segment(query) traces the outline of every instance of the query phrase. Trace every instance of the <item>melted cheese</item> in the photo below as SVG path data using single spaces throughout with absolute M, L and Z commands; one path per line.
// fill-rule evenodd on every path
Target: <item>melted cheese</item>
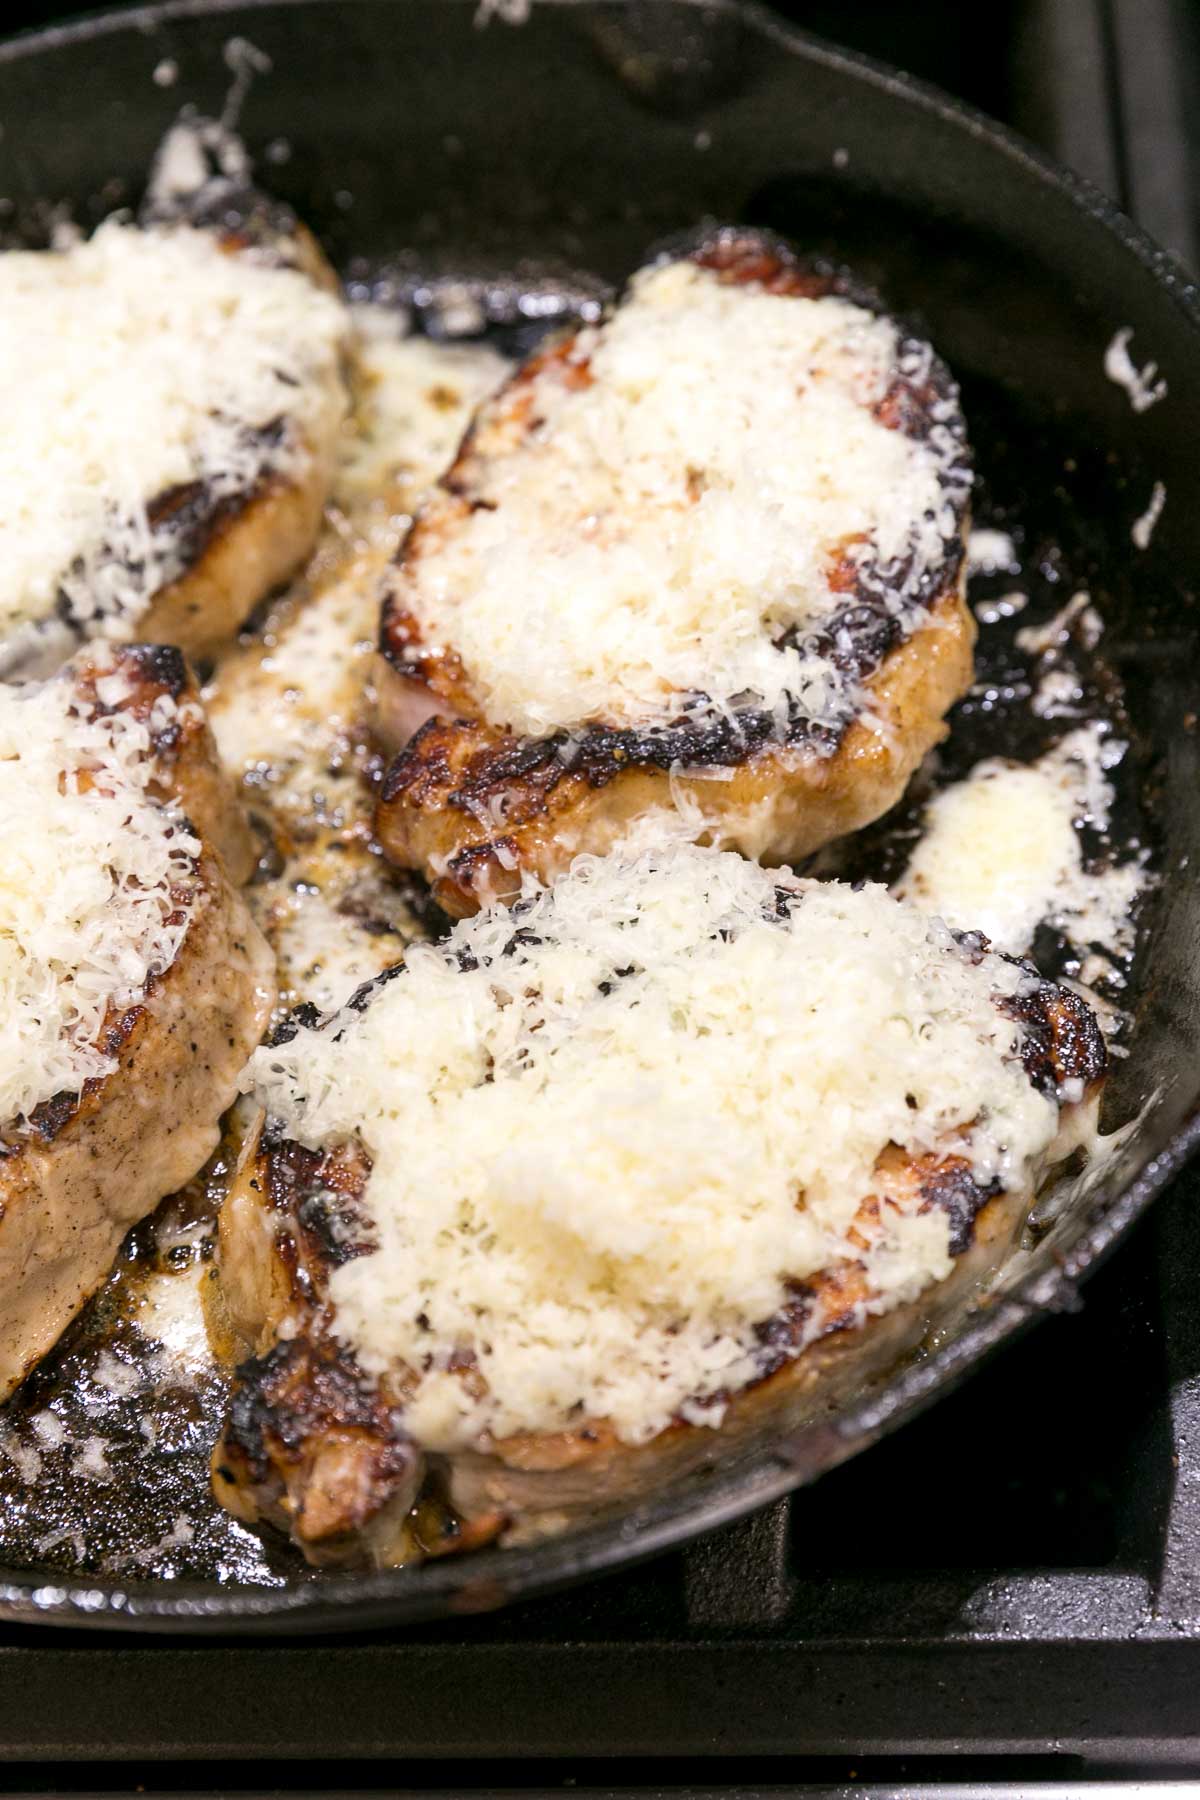
M 371 845 L 371 792 L 363 776 L 369 749 L 364 703 L 378 627 L 380 579 L 422 493 L 445 465 L 481 396 L 497 383 L 508 365 L 491 350 L 399 338 L 399 322 L 356 307 L 355 406 L 340 447 L 330 522 L 305 577 L 269 612 L 259 637 L 223 657 L 205 697 L 223 762 L 244 782 L 248 804 L 274 826 L 283 864 L 279 874 L 248 889 L 248 903 L 277 957 L 281 1008 L 309 1001 L 323 1011 L 335 1010 L 359 985 L 398 959 L 415 928 L 402 894 Z
M 995 759 L 979 764 L 966 780 L 946 788 L 929 803 L 924 834 L 895 891 L 957 928 L 983 931 L 1000 950 L 1019 955 L 1029 949 L 1039 924 L 1050 923 L 1081 950 L 1095 943 L 1114 957 L 1124 956 L 1133 945 L 1132 907 L 1146 880 L 1141 860 L 1086 865 L 1078 829 L 1085 824 L 1102 833 L 1107 827 L 1114 793 L 1107 773 L 1124 755 L 1125 746 L 1094 723 L 1072 732 L 1034 765 L 1024 766 Z
M 344 760 L 344 738 L 358 716 L 377 634 L 379 558 L 353 558 L 339 575 L 312 593 L 300 595 L 266 622 L 262 636 L 224 659 L 205 697 L 222 761 L 256 789 L 269 792 L 278 804 L 312 809 L 315 789 L 330 787 L 330 764 Z
M 138 1306 L 134 1315 L 138 1329 L 160 1347 L 159 1359 L 139 1359 L 140 1380 L 144 1383 L 148 1371 L 153 1378 L 186 1376 L 205 1370 L 211 1363 L 201 1292 L 211 1270 L 199 1256 L 185 1269 L 155 1273 L 147 1278 L 138 1295 Z
M 157 804 L 147 790 L 152 770 L 149 730 L 124 712 L 106 718 L 88 715 L 67 679 L 19 689 L 0 687 L 0 828 L 6 848 L 0 870 L 0 1121 L 18 1121 L 51 1096 L 80 1093 L 86 1080 L 110 1074 L 117 1065 L 99 1043 L 107 1012 L 140 999 L 152 977 L 171 966 L 186 932 L 199 846 L 176 807 Z
M 335 1010 L 363 982 L 400 957 L 412 928 L 406 904 L 371 841 L 372 792 L 364 772 L 371 750 L 363 714 L 378 614 L 379 555 L 373 552 L 351 558 L 313 593 L 297 593 L 268 621 L 263 637 L 224 660 L 209 691 L 209 713 L 223 761 L 242 781 L 248 805 L 272 830 L 280 863 L 277 873 L 247 889 L 247 904 L 276 955 L 280 1009 L 310 1001 L 323 1011 Z
M 183 534 L 166 523 L 152 524 L 148 509 L 158 497 L 185 484 L 203 483 L 212 502 L 248 494 L 266 473 L 297 474 L 345 405 L 338 367 L 347 323 L 344 306 L 295 270 L 271 266 L 250 253 L 224 254 L 214 235 L 185 227 L 144 231 L 110 220 L 92 238 L 62 251 L 0 255 L 0 384 L 5 422 L 0 444 L 0 643 L 24 637 L 65 602 L 80 629 L 127 637 L 154 594 L 184 568 Z
M 711 700 L 836 723 L 855 705 L 847 679 L 810 639 L 847 598 L 830 587 L 839 552 L 875 577 L 888 606 L 913 608 L 920 578 L 951 555 L 967 484 L 953 399 L 940 404 L 929 440 L 919 443 L 880 423 L 873 411 L 899 372 L 921 380 L 929 371 L 928 347 L 902 347 L 894 324 L 840 298 L 799 299 L 723 283 L 691 262 L 673 262 L 640 274 L 629 298 L 602 327 L 580 333 L 569 369 L 554 362 L 533 380 L 530 430 L 486 419 L 478 439 L 483 505 L 462 518 L 449 498 L 433 511 L 422 554 L 401 578 L 401 600 L 419 619 L 427 637 L 461 657 L 488 718 L 535 735 L 597 719 L 633 723 Z M 580 388 L 571 376 L 585 358 L 593 379 Z
M 334 488 L 335 502 L 390 553 L 396 546 L 414 508 L 450 462 L 476 406 L 499 385 L 511 365 L 489 346 L 436 343 L 424 337 L 404 337 L 382 328 L 374 316 L 380 309 L 360 306 L 351 309 L 359 332 L 356 348 L 357 405 L 345 439 Z M 390 521 L 396 526 L 388 542 Z
M 883 1204 L 875 1223 L 859 1213 L 885 1146 L 963 1154 L 979 1178 L 1020 1190 L 1056 1130 L 1057 1107 L 1032 1089 L 1019 1062 L 1020 1028 L 997 1009 L 996 996 L 1020 990 L 1022 971 L 992 956 L 972 963 L 941 926 L 875 888 L 798 881 L 731 855 L 676 843 L 636 857 L 580 858 L 555 888 L 459 925 L 441 945 L 410 949 L 405 974 L 378 990 L 370 1006 L 256 1055 L 247 1077 L 272 1115 L 313 1147 L 357 1132 L 374 1160 L 364 1200 L 379 1246 L 334 1273 L 335 1326 L 371 1370 L 410 1371 L 409 1427 L 432 1448 L 606 1418 L 626 1441 L 647 1439 L 685 1405 L 718 1423 L 725 1394 L 752 1376 L 757 1327 L 783 1304 L 787 1284 L 847 1256 L 864 1260 L 876 1311 L 912 1297 L 951 1268 L 945 1215 Z M 449 1364 L 466 1352 L 482 1381 L 465 1386 Z

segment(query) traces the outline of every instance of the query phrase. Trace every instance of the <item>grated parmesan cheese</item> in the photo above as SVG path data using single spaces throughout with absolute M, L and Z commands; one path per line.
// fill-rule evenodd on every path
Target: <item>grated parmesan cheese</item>
M 310 1147 L 359 1133 L 374 1162 L 364 1198 L 379 1248 L 342 1266 L 331 1279 L 336 1328 L 371 1371 L 408 1369 L 416 1383 L 405 1420 L 430 1448 L 605 1418 L 627 1442 L 648 1439 L 685 1404 L 718 1424 L 725 1394 L 752 1377 L 759 1326 L 783 1304 L 786 1284 L 848 1256 L 864 1260 L 878 1311 L 914 1296 L 951 1269 L 946 1216 L 882 1207 L 876 1228 L 858 1215 L 884 1147 L 962 1153 L 980 1179 L 1020 1190 L 1056 1131 L 1057 1107 L 1032 1088 L 1019 1062 L 1020 1028 L 997 1009 L 996 996 L 1019 992 L 1027 976 L 993 955 L 973 963 L 942 926 L 873 885 L 857 890 L 767 871 L 736 856 L 676 842 L 635 857 L 580 858 L 554 888 L 460 924 L 442 944 L 410 948 L 404 975 L 377 990 L 371 1004 L 255 1055 L 246 1078 L 272 1115 Z M 466 1350 L 486 1386 L 470 1392 L 448 1364 Z
M 875 572 L 885 605 L 919 610 L 920 585 L 954 550 L 968 485 L 955 398 L 935 404 L 935 427 L 922 443 L 886 427 L 872 412 L 898 374 L 926 378 L 932 352 L 901 340 L 895 324 L 839 297 L 804 299 L 726 283 L 687 260 L 644 270 L 607 323 L 579 334 L 572 358 L 588 359 L 592 381 L 580 388 L 553 362 L 532 380 L 531 430 L 491 424 L 480 435 L 483 507 L 447 520 L 434 505 L 421 554 L 399 576 L 402 603 L 420 620 L 427 639 L 460 656 L 488 719 L 537 736 L 595 719 L 627 724 L 695 707 L 700 695 L 722 710 L 734 703 L 835 724 L 854 709 L 853 681 L 811 640 L 847 598 L 829 585 L 839 553 Z
M 0 257 L 0 387 L 6 428 L 0 441 L 0 483 L 7 501 L 0 515 L 0 652 L 26 651 L 36 626 L 66 611 L 79 631 L 128 637 L 154 594 L 184 571 L 186 534 L 166 522 L 152 525 L 147 509 L 160 495 L 186 484 L 202 482 L 213 502 L 249 493 L 267 472 L 294 476 L 308 462 L 313 441 L 345 406 L 338 367 L 347 323 L 344 306 L 295 270 L 272 266 L 248 252 L 226 255 L 212 234 L 184 226 L 145 230 L 109 220 L 91 238 L 60 252 L 8 252 Z
M 1136 520 L 1131 528 L 1131 538 L 1136 548 L 1143 551 L 1148 549 L 1154 531 L 1166 501 L 1166 487 L 1161 481 L 1155 481 L 1146 509 Z
M 1020 568 L 1020 562 L 1013 537 L 1005 531 L 979 527 L 970 531 L 967 542 L 967 563 L 969 572 L 991 574 L 999 571 L 1014 572 Z
M 1167 380 L 1159 378 L 1156 362 L 1148 361 L 1140 370 L 1134 363 L 1129 352 L 1129 344 L 1133 334 L 1132 327 L 1123 327 L 1116 332 L 1106 348 L 1104 359 L 1104 371 L 1108 379 L 1126 391 L 1133 411 L 1140 414 L 1164 398 L 1168 392 Z
M 176 806 L 157 803 L 147 790 L 151 774 L 149 730 L 129 714 L 89 715 L 68 679 L 17 688 L 0 686 L 0 828 L 6 848 L 0 872 L 0 1121 L 20 1121 L 40 1103 L 60 1093 L 79 1094 L 87 1080 L 108 1075 L 117 1065 L 98 1042 L 109 1009 L 130 1004 L 144 995 L 148 981 L 173 963 L 187 930 L 199 845 Z

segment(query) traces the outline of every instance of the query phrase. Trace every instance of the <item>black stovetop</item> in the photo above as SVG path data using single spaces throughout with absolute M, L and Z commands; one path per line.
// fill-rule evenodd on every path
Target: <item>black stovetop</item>
M 1135 1770 L 1200 1774 L 1200 1177 L 1184 1178 L 1086 1289 L 1080 1314 L 1051 1320 L 905 1432 L 767 1512 L 645 1567 L 493 1616 L 368 1637 L 273 1644 L 0 1631 L 0 1788 L 221 1788 L 535 1790 L 686 1783 L 693 1793 L 730 1781 L 829 1792 L 852 1780 L 887 1793 L 962 1777 L 1028 1786 Z M 1193 267 L 1200 234 L 1200 194 L 1185 126 L 1200 96 L 1200 14 L 1174 0 L 1007 0 L 970 22 L 951 0 L 916 8 L 879 0 L 850 9 L 844 3 L 785 6 L 795 21 L 931 79 L 1011 123 L 1093 177 Z M 49 6 L 9 9 L 13 25 L 49 16 Z

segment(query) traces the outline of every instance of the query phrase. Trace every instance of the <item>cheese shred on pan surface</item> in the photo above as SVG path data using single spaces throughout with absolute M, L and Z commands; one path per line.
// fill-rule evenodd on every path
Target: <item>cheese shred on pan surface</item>
M 107 1076 L 116 1066 L 99 1042 L 108 1011 L 140 1000 L 151 977 L 171 966 L 186 933 L 200 845 L 176 807 L 158 804 L 147 791 L 151 748 L 148 728 L 124 712 L 101 718 L 82 710 L 79 696 L 67 680 L 20 688 L 0 687 L 0 824 L 5 848 L 0 870 L 0 1123 L 25 1119 L 37 1105 L 61 1093 L 79 1094 L 88 1079 Z
M 489 427 L 482 438 L 481 507 L 426 536 L 401 593 L 428 638 L 459 655 L 491 721 L 535 735 L 597 719 L 626 724 L 695 706 L 700 695 L 722 708 L 750 705 L 832 724 L 847 716 L 851 682 L 810 640 L 848 598 L 830 585 L 838 556 L 877 573 L 880 594 L 892 610 L 916 609 L 921 578 L 951 557 L 968 482 L 954 394 L 934 404 L 935 423 L 924 442 L 887 427 L 873 411 L 898 375 L 923 380 L 931 368 L 929 347 L 901 339 L 894 323 L 840 297 L 785 297 L 722 281 L 689 261 L 655 267 L 635 278 L 630 296 L 603 326 L 581 332 L 567 362 L 552 362 L 533 379 L 532 422 L 515 440 L 506 426 Z M 574 373 L 585 360 L 592 380 L 580 387 Z
M 213 234 L 188 227 L 145 230 L 110 220 L 89 239 L 61 252 L 9 252 L 0 256 L 0 386 L 5 424 L 0 446 L 0 640 L 63 607 L 87 630 L 93 619 L 112 635 L 127 635 L 155 591 L 182 572 L 178 534 L 151 523 L 147 508 L 165 492 L 200 481 L 212 502 L 249 493 L 267 472 L 294 473 L 309 455 L 305 432 L 340 401 L 339 361 L 346 320 L 345 308 L 296 270 L 269 265 L 248 252 L 225 254 Z
M 722 1395 L 753 1378 L 759 1326 L 786 1301 L 786 1284 L 849 1256 L 865 1260 L 878 1311 L 912 1297 L 952 1268 L 945 1214 L 882 1210 L 878 1233 L 865 1247 L 847 1237 L 885 1146 L 965 1155 L 978 1179 L 1020 1189 L 1056 1131 L 1058 1107 L 1033 1089 L 1019 1064 L 1020 1030 L 996 1005 L 1028 977 L 990 953 L 973 962 L 942 925 L 871 885 L 858 890 L 768 872 L 736 856 L 677 843 L 638 855 L 579 859 L 554 888 L 459 925 L 441 945 L 412 948 L 404 973 L 377 989 L 367 1006 L 256 1054 L 246 1079 L 290 1135 L 315 1148 L 358 1134 L 374 1162 L 363 1201 L 377 1248 L 344 1264 L 332 1278 L 336 1330 L 371 1371 L 409 1371 L 408 1427 L 432 1449 L 606 1419 L 626 1442 L 645 1441 L 678 1414 L 719 1423 Z M 460 1377 L 464 1353 L 482 1379 L 470 1392 Z

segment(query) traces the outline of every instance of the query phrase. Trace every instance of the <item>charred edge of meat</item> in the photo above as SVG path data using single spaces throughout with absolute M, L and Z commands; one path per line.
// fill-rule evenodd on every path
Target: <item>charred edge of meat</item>
M 302 1029 L 317 1030 L 325 1016 L 313 1002 L 303 1002 L 290 1011 L 263 1040 L 263 1047 L 269 1049 L 283 1046 L 293 1041 Z M 377 991 L 394 979 L 403 971 L 403 962 L 397 962 L 360 984 L 345 1003 L 345 1009 L 361 1013 L 371 1004 Z
M 463 891 L 472 892 L 475 888 L 477 877 L 481 877 L 485 886 L 497 859 L 507 854 L 511 860 L 516 858 L 518 847 L 515 839 L 509 836 L 500 836 L 486 841 L 465 846 L 448 859 L 447 872 Z
M 788 1283 L 788 1299 L 775 1313 L 754 1328 L 762 1352 L 758 1379 L 764 1380 L 795 1358 L 809 1338 L 811 1318 L 817 1303 L 817 1290 L 814 1282 L 796 1281 Z
M 290 1219 L 299 1235 L 298 1258 L 309 1277 L 320 1276 L 377 1247 L 361 1204 L 371 1166 L 365 1151 L 356 1142 L 323 1150 L 308 1149 L 286 1136 L 276 1120 L 269 1120 L 263 1134 L 266 1198 L 274 1212 Z
M 781 745 L 775 714 L 756 709 L 729 716 L 705 712 L 643 729 L 592 724 L 577 733 L 560 732 L 536 740 L 505 731 L 501 743 L 489 742 L 467 761 L 446 799 L 452 807 L 476 814 L 493 794 L 520 783 L 527 791 L 524 804 L 514 795 L 513 824 L 541 810 L 549 794 L 562 782 L 578 778 L 597 791 L 630 769 L 651 768 L 664 773 L 692 767 L 739 767 L 763 751 L 805 747 L 820 755 L 832 754 L 842 735 L 842 730 L 796 718 Z M 420 786 L 443 786 L 452 773 L 439 741 L 446 722 L 436 717 L 426 722 L 387 768 L 379 793 L 384 805 Z M 462 720 L 455 722 L 455 736 L 473 728 L 492 735 L 476 721 Z
M 1021 1051 L 1023 1067 L 1036 1090 L 1050 1098 L 1056 1098 L 1063 1083 L 1079 1080 L 1086 1089 L 1104 1076 L 1109 1062 L 1103 1033 L 1091 1006 L 1074 990 L 1042 977 L 1034 962 L 1000 952 L 1004 960 L 1022 969 L 1030 981 L 1026 992 L 1004 997 L 997 1002 L 1002 1013 L 1025 1028 Z M 993 948 L 986 934 L 978 931 L 956 931 L 952 934 L 967 957 L 976 965 Z
M 302 1484 L 312 1463 L 331 1441 L 354 1444 L 366 1457 L 356 1472 L 354 1518 L 340 1517 L 342 1529 L 360 1526 L 376 1514 L 399 1487 L 410 1479 L 419 1453 L 405 1430 L 402 1408 L 392 1405 L 358 1365 L 352 1353 L 332 1339 L 303 1336 L 282 1341 L 240 1367 L 215 1470 L 221 1479 L 236 1484 L 242 1471 L 256 1487 L 269 1488 L 277 1483 L 286 1491 L 294 1480 Z
M 651 268 L 688 259 L 733 283 L 759 283 L 771 291 L 813 298 L 835 295 L 878 315 L 888 312 L 883 297 L 856 272 L 828 257 L 800 252 L 790 240 L 769 228 L 727 224 L 687 228 L 654 243 L 641 267 Z
M 750 1391 L 766 1383 L 816 1343 L 862 1324 L 862 1305 L 867 1296 L 864 1267 L 858 1261 L 845 1261 L 807 1279 L 787 1283 L 788 1297 L 783 1306 L 754 1329 L 760 1347 L 755 1375 L 742 1391 Z M 819 1309 L 820 1317 L 814 1330 L 814 1315 Z M 734 1396 L 726 1394 L 719 1397 L 728 1399 Z
M 403 972 L 404 965 L 401 961 L 389 966 L 378 974 L 364 981 L 352 994 L 346 1003 L 346 1009 L 359 1013 L 365 1012 L 373 1001 L 378 991 L 389 984 Z
M 116 663 L 131 683 L 131 690 L 114 702 L 102 702 L 97 689 L 97 679 L 102 671 L 91 665 L 84 665 L 77 677 L 79 691 L 85 695 L 96 717 L 103 718 L 124 712 L 144 723 L 151 723 L 156 702 L 164 697 L 177 702 L 194 688 L 185 657 L 179 649 L 168 645 L 132 644 L 119 646 L 114 652 Z M 150 733 L 154 755 L 169 760 L 177 753 L 187 730 L 177 714 L 164 723 L 155 723 Z
M 159 692 L 177 701 L 190 686 L 190 677 L 183 652 L 172 645 L 128 645 L 117 652 L 119 660 L 132 665 L 142 682 L 153 685 Z
M 561 731 L 539 740 L 515 735 L 468 766 L 468 777 L 450 797 L 450 803 L 467 808 L 498 785 L 515 780 L 532 781 L 546 792 L 566 775 L 580 774 L 592 788 L 601 788 L 629 767 L 652 767 L 668 773 L 674 767 L 708 766 L 737 767 L 766 748 L 807 749 L 820 756 L 835 752 L 853 718 L 834 724 L 815 722 L 792 700 L 782 735 L 776 712 L 733 700 L 728 712 L 715 712 L 707 696 L 697 693 L 682 716 L 641 728 L 591 724 L 574 733 Z M 877 573 L 865 568 L 857 572 L 854 601 L 841 608 L 819 632 L 788 631 L 778 641 L 779 648 L 802 647 L 826 658 L 853 683 L 866 681 L 908 635 L 902 622 L 870 584 Z M 412 619 L 388 601 L 384 609 L 379 646 L 386 660 L 405 678 L 424 680 L 427 657 L 414 643 Z M 426 722 L 385 773 L 380 796 L 386 802 L 411 786 L 412 774 L 404 760 L 421 745 L 428 747 L 436 719 Z M 919 581 L 917 604 L 923 609 L 935 602 L 944 583 L 945 568 L 925 571 Z M 956 566 L 961 556 L 961 539 L 947 544 L 949 557 Z
M 961 1256 L 972 1246 L 978 1217 L 988 1202 L 1002 1192 L 1002 1183 L 995 1177 L 984 1185 L 976 1181 L 967 1162 L 955 1156 L 939 1163 L 922 1178 L 920 1188 L 924 1212 L 936 1207 L 946 1214 L 950 1227 L 949 1250 L 952 1255 Z
M 755 1328 L 762 1355 L 752 1386 L 768 1379 L 818 1339 L 823 1339 L 861 1323 L 861 1305 L 865 1295 L 865 1272 L 862 1263 L 849 1260 L 814 1277 L 789 1283 L 787 1301 L 776 1313 Z M 996 1178 L 985 1184 L 976 1181 L 965 1158 L 953 1157 L 934 1163 L 922 1172 L 919 1185 L 922 1213 L 937 1208 L 948 1217 L 950 1254 L 959 1258 L 972 1248 L 979 1216 L 990 1201 L 1002 1192 L 1002 1184 Z M 813 1331 L 814 1315 L 819 1306 L 821 1315 L 817 1330 Z
M 112 653 L 116 662 L 133 687 L 114 702 L 103 702 L 96 690 L 96 681 L 104 670 L 86 661 L 76 676 L 77 685 L 97 717 L 103 718 L 127 711 L 140 720 L 149 715 L 158 699 L 164 696 L 177 701 L 191 688 L 191 682 L 185 656 L 175 646 L 150 644 L 130 644 L 115 647 Z
M 269 1049 L 283 1046 L 293 1041 L 302 1029 L 317 1029 L 323 1016 L 319 1009 L 311 1002 L 304 1002 L 295 1008 L 270 1031 L 263 1040 L 263 1047 Z
M 260 1145 L 265 1153 L 267 1198 L 273 1210 L 292 1216 L 303 1198 L 319 1188 L 321 1171 L 327 1156 L 324 1150 L 307 1148 L 286 1135 L 277 1121 L 268 1119 Z
M 295 1216 L 298 1226 L 304 1235 L 309 1262 L 316 1256 L 327 1269 L 333 1270 L 361 1256 L 371 1253 L 379 1247 L 366 1226 L 361 1210 L 351 1197 L 330 1188 L 305 1195 L 298 1203 Z
M 1085 1090 L 1104 1076 L 1107 1066 L 1107 1053 L 1101 1028 L 1087 1003 L 1071 989 L 1041 980 L 1031 992 L 1005 998 L 1001 1004 L 1003 1012 L 1025 1028 L 1021 1050 L 1022 1063 L 1033 1086 L 1046 1097 L 1055 1098 L 1065 1083 L 1079 1081 Z
M 233 493 L 215 494 L 210 483 L 200 480 L 177 484 L 157 496 L 148 509 L 148 518 L 152 531 L 168 531 L 178 555 L 189 565 L 197 562 L 216 535 L 259 494 L 273 455 L 280 451 L 287 439 L 288 425 L 284 417 L 278 417 L 261 426 L 247 429 L 241 434 L 244 445 L 260 459 L 260 474 L 249 488 Z
M 11 1150 L 34 1133 L 44 1146 L 53 1143 L 104 1084 L 104 1077 L 92 1077 L 85 1082 L 79 1093 L 63 1091 L 38 1104 L 24 1122 L 17 1121 L 6 1128 L 10 1141 L 7 1147 Z M 145 1014 L 145 1007 L 139 1004 L 110 1012 L 102 1029 L 99 1046 L 107 1057 L 118 1058 L 131 1041 Z
M 230 493 L 218 493 L 209 481 L 198 480 L 177 484 L 156 496 L 147 506 L 147 519 L 153 536 L 163 541 L 181 565 L 174 575 L 169 575 L 156 593 L 184 577 L 249 505 L 264 494 L 271 479 L 272 454 L 284 443 L 288 428 L 286 420 L 278 418 L 261 427 L 246 430 L 244 440 L 251 449 L 261 453 L 258 474 L 246 488 Z M 90 635 L 95 615 L 78 616 L 69 593 L 60 585 L 55 598 L 55 613 L 60 622 L 82 640 Z M 82 556 L 71 564 L 69 575 L 80 579 L 87 571 Z M 120 561 L 106 544 L 100 550 L 101 562 Z M 142 573 L 142 563 L 125 561 L 121 564 L 134 575 Z M 147 605 L 156 596 L 146 596 Z

